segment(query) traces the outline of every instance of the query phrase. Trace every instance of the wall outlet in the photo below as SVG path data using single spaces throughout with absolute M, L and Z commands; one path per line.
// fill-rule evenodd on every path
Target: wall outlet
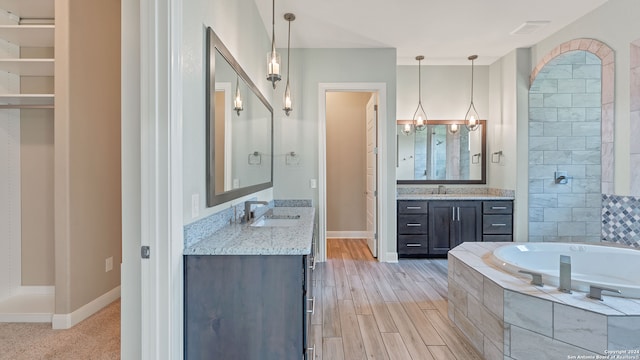
M 199 216 L 199 209 L 200 205 L 199 194 L 195 193 L 197 194 L 192 194 L 191 214 L 192 218 L 195 218 Z
M 113 268 L 113 257 L 110 257 L 105 260 L 105 272 L 108 272 L 112 270 Z

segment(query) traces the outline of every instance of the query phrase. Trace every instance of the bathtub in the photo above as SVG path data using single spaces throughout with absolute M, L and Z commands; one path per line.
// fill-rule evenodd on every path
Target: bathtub
M 508 272 L 517 273 L 521 270 L 536 272 L 542 274 L 544 285 L 558 286 L 559 268 L 559 259 L 561 254 L 571 256 L 572 276 L 572 289 L 583 292 L 588 292 L 591 284 L 621 290 L 619 295 L 612 292 L 603 292 L 603 296 L 621 296 L 631 298 L 640 298 L 640 251 L 635 249 L 600 245 L 569 243 L 524 243 L 504 246 L 494 250 L 490 258 L 493 263 Z

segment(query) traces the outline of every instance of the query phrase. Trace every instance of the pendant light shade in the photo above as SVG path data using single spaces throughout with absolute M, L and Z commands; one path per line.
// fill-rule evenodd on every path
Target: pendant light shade
M 419 96 L 419 100 L 418 105 L 414 113 L 413 118 L 413 125 L 416 131 L 422 131 L 426 129 L 427 125 L 427 116 L 421 102 L 421 62 L 425 57 L 421 55 L 416 57 L 419 63 L 418 67 L 419 75 L 418 80 Z
M 293 110 L 292 105 L 291 91 L 289 78 L 290 60 L 290 46 L 291 22 L 295 20 L 295 15 L 292 13 L 286 13 L 284 16 L 285 20 L 288 21 L 288 33 L 287 56 L 287 81 L 285 89 L 283 102 L 284 104 L 283 110 L 288 117 L 290 113 Z
M 472 62 L 471 69 L 471 99 L 469 107 L 465 115 L 465 124 L 466 128 L 470 131 L 476 131 L 479 127 L 479 122 L 480 118 L 476 109 L 473 101 L 474 69 L 474 61 L 479 56 L 475 55 L 472 55 L 467 58 Z
M 412 134 L 414 131 L 414 127 L 413 123 L 405 123 L 402 128 L 401 131 L 404 135 L 408 136 Z
M 281 62 L 280 55 L 276 52 L 275 37 L 275 0 L 272 0 L 272 44 L 271 51 L 267 55 L 267 80 L 271 81 L 274 89 L 276 88 L 276 83 L 281 80 L 280 70 L 280 66 Z
M 233 104 L 234 105 L 233 110 L 236 111 L 239 117 L 240 113 L 243 109 L 243 104 L 239 87 L 239 78 L 237 77 L 236 89 Z

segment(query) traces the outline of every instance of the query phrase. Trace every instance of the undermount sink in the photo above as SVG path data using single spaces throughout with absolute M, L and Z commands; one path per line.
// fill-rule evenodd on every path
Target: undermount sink
M 266 215 L 254 221 L 250 226 L 255 227 L 288 227 L 296 225 L 300 218 L 300 215 Z

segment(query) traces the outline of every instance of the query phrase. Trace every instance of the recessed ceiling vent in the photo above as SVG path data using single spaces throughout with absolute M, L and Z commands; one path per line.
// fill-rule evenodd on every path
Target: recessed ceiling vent
M 526 35 L 531 34 L 537 31 L 550 23 L 549 21 L 526 21 L 521 25 L 510 33 L 512 35 Z

